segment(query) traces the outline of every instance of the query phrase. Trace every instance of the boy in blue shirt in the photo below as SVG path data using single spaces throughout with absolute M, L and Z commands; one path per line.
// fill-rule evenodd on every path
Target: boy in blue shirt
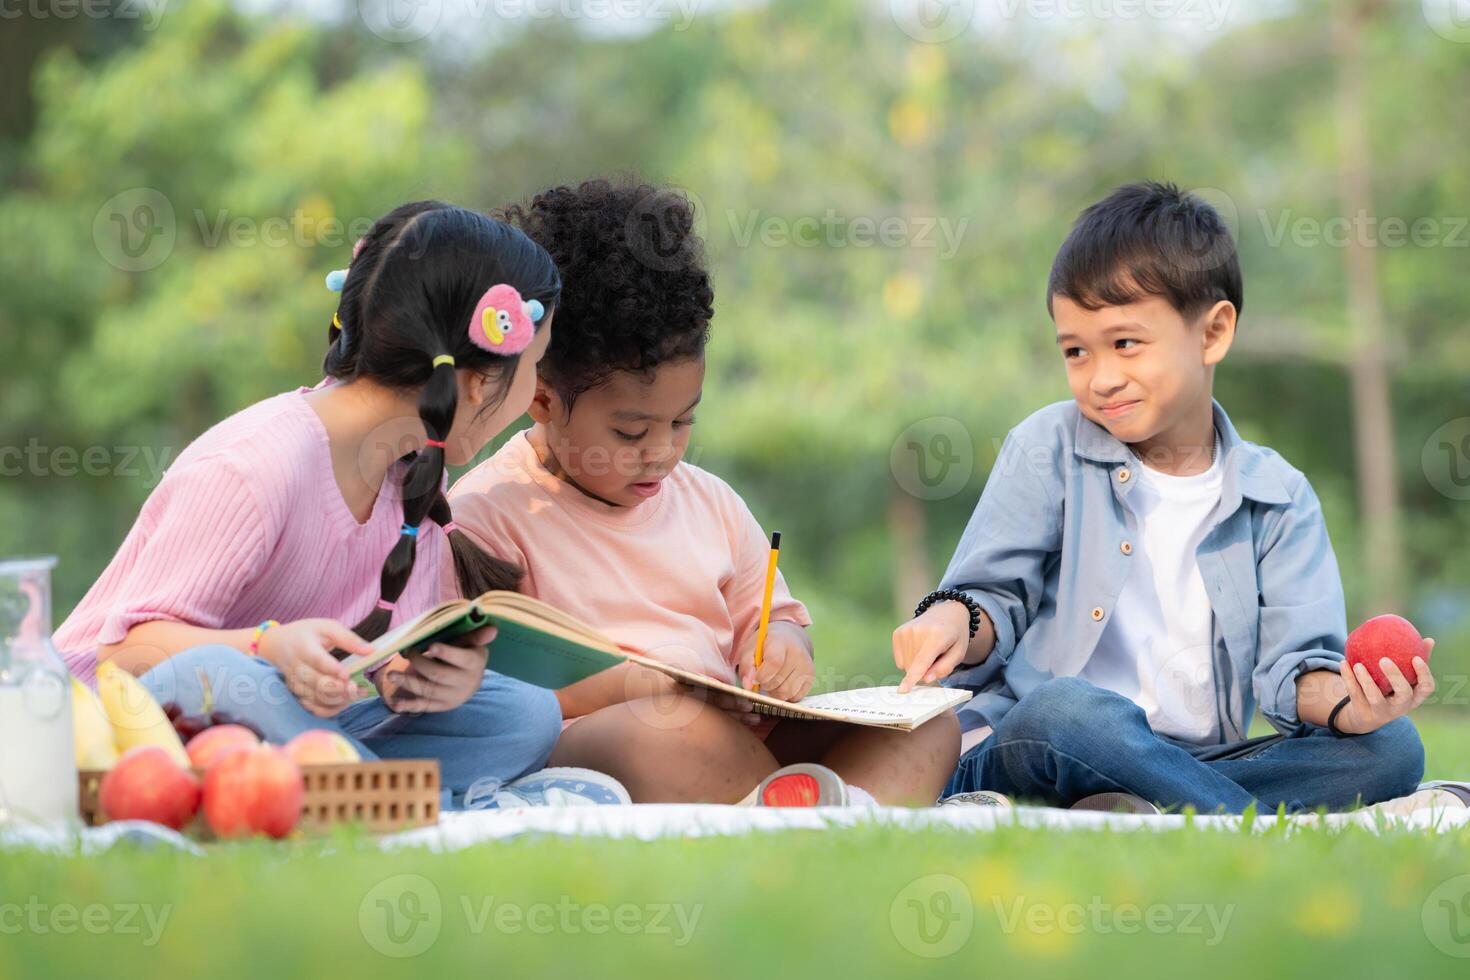
M 1354 806 L 1412 793 L 1423 773 L 1423 746 L 1407 714 L 1433 692 L 1428 640 L 1413 685 L 1385 659 L 1393 694 L 1384 696 L 1365 671 L 1346 668 L 1343 588 L 1318 501 L 1306 478 L 1272 450 L 1243 441 L 1212 394 L 1213 374 L 1234 340 L 1243 291 L 1235 243 L 1215 210 L 1173 186 L 1150 183 L 1125 186 L 1083 212 L 1054 260 L 1047 297 L 1073 398 L 1040 410 L 1010 432 L 940 587 L 893 636 L 904 687 L 943 679 L 977 694 L 961 713 L 969 744 L 993 731 L 963 755 L 946 793 L 986 790 L 1067 806 L 1100 794 L 1128 794 L 1165 807 L 1193 806 L 1203 812 Z M 1248 740 L 1245 732 L 1257 703 L 1278 733 Z

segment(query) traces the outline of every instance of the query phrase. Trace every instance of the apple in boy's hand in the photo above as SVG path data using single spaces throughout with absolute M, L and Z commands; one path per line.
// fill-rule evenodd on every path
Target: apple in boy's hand
M 227 724 L 205 729 L 187 742 L 186 748 L 191 764 L 198 768 L 207 770 L 213 762 L 229 752 L 258 745 L 260 741 L 253 731 L 239 725 Z
M 1387 614 L 1371 618 L 1349 634 L 1346 645 L 1346 658 L 1350 666 L 1363 665 L 1384 696 L 1393 694 L 1393 688 L 1380 667 L 1380 661 L 1385 658 L 1394 662 L 1411 685 L 1418 683 L 1418 676 L 1412 661 L 1417 657 L 1423 657 L 1427 664 L 1430 654 L 1418 630 L 1407 620 L 1397 615 Z
M 151 821 L 180 831 L 199 809 L 201 790 L 199 779 L 176 763 L 163 748 L 149 745 L 136 747 L 127 751 L 101 780 L 98 802 L 110 820 L 137 819 Z
M 283 750 L 263 744 L 227 753 L 216 761 L 205 774 L 203 810 L 208 825 L 219 837 L 234 837 L 262 833 L 277 838 L 283 838 L 294 829 L 301 816 L 304 793 L 304 781 L 299 767 Z
M 284 746 L 284 750 L 299 765 L 352 763 L 361 761 L 361 757 L 355 746 L 339 733 L 326 729 L 312 729 L 295 736 Z

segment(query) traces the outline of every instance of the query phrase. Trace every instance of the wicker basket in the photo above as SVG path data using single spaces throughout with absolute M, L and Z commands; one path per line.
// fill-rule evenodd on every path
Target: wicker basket
M 356 824 L 371 832 L 390 832 L 437 823 L 440 804 L 439 764 L 434 759 L 413 759 L 301 766 L 305 787 L 300 830 L 320 831 L 337 824 Z M 97 801 L 103 770 L 85 770 L 80 773 L 80 806 L 84 823 L 95 827 L 108 822 Z M 194 773 L 202 779 L 203 773 L 197 769 Z

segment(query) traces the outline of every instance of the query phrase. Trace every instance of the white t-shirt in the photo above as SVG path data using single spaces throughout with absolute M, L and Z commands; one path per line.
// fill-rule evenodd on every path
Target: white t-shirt
M 1140 462 L 1135 468 L 1138 480 L 1124 512 L 1133 565 L 1097 648 L 1078 676 L 1098 687 L 1126 696 L 1144 709 L 1155 732 L 1202 745 L 1218 741 L 1220 733 L 1213 661 L 1213 613 L 1195 553 L 1211 527 L 1210 519 L 1220 499 L 1222 479 L 1217 436 L 1215 460 L 1206 472 L 1188 477 L 1161 473 Z

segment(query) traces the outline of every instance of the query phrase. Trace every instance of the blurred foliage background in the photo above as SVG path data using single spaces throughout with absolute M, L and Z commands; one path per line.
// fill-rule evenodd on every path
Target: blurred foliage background
M 783 568 L 814 614 L 824 677 L 848 684 L 892 674 L 887 633 L 939 577 L 1009 426 L 1068 394 L 1043 299 L 1050 259 L 1078 210 L 1120 183 L 1148 177 L 1175 181 L 1214 202 L 1237 231 L 1248 294 L 1237 346 L 1217 377 L 1217 395 L 1247 438 L 1272 446 L 1310 477 L 1323 501 L 1347 588 L 1350 621 L 1396 609 L 1436 637 L 1442 701 L 1465 711 L 1470 655 L 1470 336 L 1464 328 L 1470 253 L 1470 9 L 1458 2 L 1185 0 L 1147 4 L 1026 0 L 782 0 L 770 2 L 546 0 L 97 1 L 32 0 L 0 23 L 0 468 L 0 553 L 58 553 L 58 622 L 100 573 L 168 461 L 211 423 L 269 394 L 317 381 L 333 299 L 321 283 L 374 218 L 400 202 L 434 195 L 489 210 L 553 184 L 619 171 L 686 187 L 699 207 L 717 288 L 711 367 L 691 458 L 731 480 L 767 526 L 784 531 Z M 953 467 L 938 485 L 929 477 L 935 454 Z

